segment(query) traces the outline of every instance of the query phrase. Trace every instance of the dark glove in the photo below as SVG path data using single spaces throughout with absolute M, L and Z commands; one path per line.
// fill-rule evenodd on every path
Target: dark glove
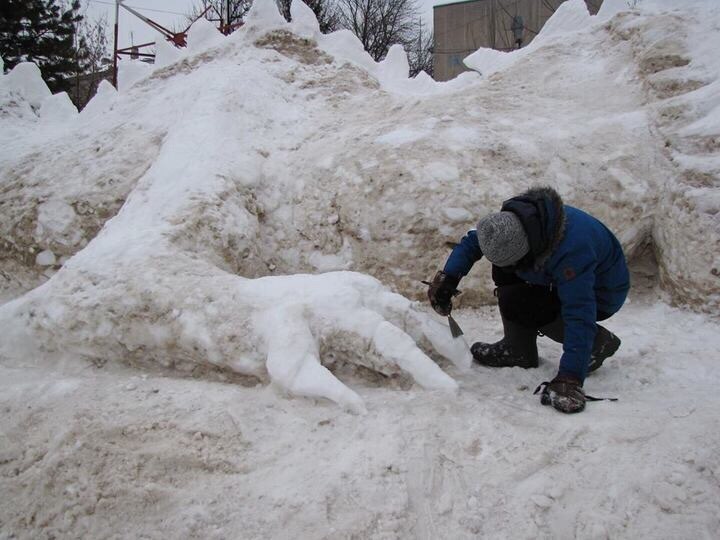
M 564 413 L 572 413 L 581 412 L 585 407 L 586 401 L 586 397 L 580 381 L 572 377 L 558 375 L 550 383 L 544 382 L 535 390 L 536 395 L 544 385 L 541 396 L 541 403 L 544 405 L 552 405 L 555 409 Z
M 456 277 L 448 275 L 441 271 L 438 271 L 429 285 L 428 292 L 428 297 L 432 307 L 439 314 L 445 316 L 450 315 L 452 308 L 452 297 L 459 293 L 457 289 L 460 279 Z

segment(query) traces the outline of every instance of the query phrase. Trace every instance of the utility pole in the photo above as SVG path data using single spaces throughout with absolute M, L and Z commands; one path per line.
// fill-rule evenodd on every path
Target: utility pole
M 492 0 L 491 5 L 491 48 L 494 49 L 496 48 L 496 15 L 495 4 L 496 0 Z
M 114 41 L 113 64 L 113 85 L 117 91 L 118 85 L 118 44 L 119 22 L 119 8 L 122 0 L 115 0 L 115 13 L 114 36 Z
M 232 15 L 231 17 L 231 0 L 227 0 L 226 4 L 227 8 L 227 27 L 226 34 L 230 33 Z

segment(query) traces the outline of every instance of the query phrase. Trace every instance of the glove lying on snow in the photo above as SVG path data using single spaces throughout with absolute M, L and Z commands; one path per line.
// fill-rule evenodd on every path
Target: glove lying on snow
M 460 280 L 441 271 L 438 271 L 429 285 L 428 292 L 428 297 L 432 307 L 439 314 L 443 316 L 449 316 L 452 309 L 452 297 L 458 294 L 457 287 Z
M 581 412 L 585 407 L 586 401 L 617 401 L 617 398 L 600 398 L 591 396 L 585 394 L 580 381 L 572 377 L 558 375 L 552 381 L 541 383 L 536 389 L 534 394 L 539 393 L 542 389 L 541 398 L 542 405 L 551 405 L 557 410 L 564 413 L 572 413 Z
M 586 398 L 581 382 L 571 377 L 558 375 L 550 382 L 541 383 L 535 391 L 536 395 L 542 388 L 541 399 L 542 405 L 551 405 L 556 409 L 564 413 L 573 413 L 580 412 L 585 408 Z

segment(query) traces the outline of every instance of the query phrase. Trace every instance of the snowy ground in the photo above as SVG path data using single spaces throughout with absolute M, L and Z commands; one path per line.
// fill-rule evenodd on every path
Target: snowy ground
M 342 376 L 361 394 L 369 414 L 349 415 L 329 402 L 282 398 L 275 388 L 261 385 L 179 378 L 171 373 L 144 373 L 110 364 L 100 369 L 82 362 L 70 362 L 61 369 L 0 369 L 0 489 L 4 494 L 0 515 L 3 536 L 23 538 L 438 538 L 715 538 L 720 527 L 720 400 L 716 348 L 719 323 L 656 303 L 634 302 L 607 324 L 625 340 L 619 353 L 587 381 L 590 394 L 620 397 L 620 402 L 590 404 L 581 417 L 567 417 L 541 406 L 533 387 L 553 375 L 560 347 L 541 339 L 542 366 L 536 371 L 478 369 L 466 374 L 447 368 L 461 384 L 457 398 L 408 386 L 400 380 L 390 386 L 375 376 L 346 369 Z M 470 336 L 497 337 L 500 324 L 493 308 L 458 313 L 458 320 Z
M 307 7 L 294 2 L 293 26 L 284 23 L 271 0 L 256 0 L 248 25 L 227 39 L 199 25 L 185 53 L 161 46 L 157 66 L 124 65 L 119 94 L 107 85 L 80 115 L 63 95 L 50 96 L 34 65 L 23 65 L 0 77 L 0 488 L 0 538 L 206 538 L 716 538 L 720 525 L 717 349 L 720 301 L 720 63 L 717 56 L 720 10 L 712 1 L 691 0 L 679 10 L 670 0 L 647 0 L 640 11 L 627 12 L 624 0 L 607 0 L 597 18 L 588 17 L 581 0 L 568 1 L 531 47 L 509 56 L 481 50 L 467 62 L 485 75 L 467 74 L 448 84 L 408 78 L 406 57 L 396 47 L 380 65 L 371 61 L 348 32 L 321 36 Z M 620 397 L 619 403 L 591 403 L 583 414 L 569 418 L 541 406 L 531 390 L 554 375 L 561 348 L 543 339 L 539 371 L 464 369 L 468 352 L 426 308 L 421 281 L 442 265 L 451 243 L 502 200 L 538 182 L 553 184 L 567 200 L 602 218 L 619 235 L 634 271 L 633 301 L 607 324 L 623 339 L 623 348 L 586 385 L 589 394 Z M 481 263 L 463 282 L 459 319 L 470 340 L 499 338 L 500 324 L 493 307 L 487 266 Z

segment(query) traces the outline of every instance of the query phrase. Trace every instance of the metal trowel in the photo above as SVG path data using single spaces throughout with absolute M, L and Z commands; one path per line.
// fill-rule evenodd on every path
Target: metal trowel
M 453 338 L 457 338 L 463 335 L 463 332 L 461 328 L 452 316 L 453 315 L 448 315 L 448 321 L 451 333 Z

